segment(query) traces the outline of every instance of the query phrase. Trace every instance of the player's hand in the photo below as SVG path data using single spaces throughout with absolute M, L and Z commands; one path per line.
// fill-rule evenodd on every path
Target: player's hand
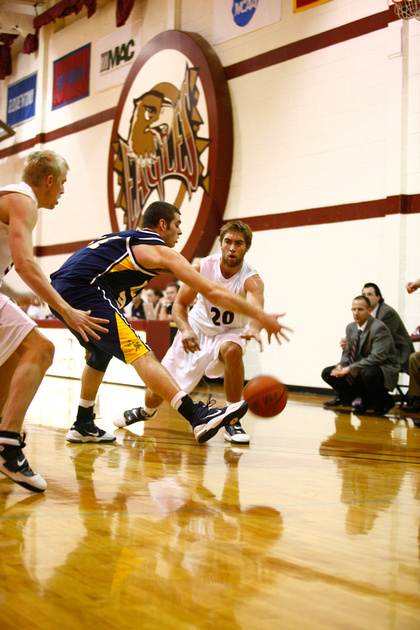
M 64 318 L 69 327 L 78 332 L 86 342 L 88 339 L 88 335 L 99 341 L 101 337 L 94 331 L 96 330 L 102 333 L 107 333 L 108 329 L 100 325 L 109 323 L 109 319 L 98 318 L 90 316 L 92 310 L 84 311 L 72 308 L 65 314 Z
M 248 341 L 252 339 L 255 339 L 258 343 L 260 347 L 260 351 L 262 352 L 263 350 L 263 346 L 261 337 L 260 332 L 260 328 L 255 326 L 251 323 L 246 330 L 240 335 L 241 337 L 242 338 Z
M 419 287 L 418 283 L 416 282 L 408 282 L 406 285 L 406 289 L 409 294 L 415 292 Z
M 282 343 L 281 338 L 282 337 L 287 341 L 291 341 L 284 331 L 295 332 L 287 326 L 285 326 L 278 321 L 278 318 L 283 317 L 287 313 L 279 314 L 268 314 L 264 312 L 264 316 L 260 321 L 264 329 L 266 329 L 268 337 L 268 342 L 271 343 L 271 337 L 273 334 L 280 345 Z
M 38 306 L 42 306 L 43 302 L 35 293 L 29 292 L 22 293 L 16 294 L 15 300 L 17 304 L 21 307 L 27 308 L 31 305 Z
M 200 348 L 197 337 L 191 329 L 187 331 L 183 331 L 181 334 L 183 347 L 185 352 L 189 353 L 193 353 L 201 349 Z

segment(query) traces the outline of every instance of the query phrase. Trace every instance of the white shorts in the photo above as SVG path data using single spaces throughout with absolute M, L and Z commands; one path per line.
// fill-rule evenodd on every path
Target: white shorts
M 25 338 L 37 325 L 34 321 L 30 318 L 12 301 L 4 294 L 0 293 L 0 365 L 4 364 L 16 350 Z
M 181 332 L 177 333 L 173 342 L 162 361 L 162 365 L 167 369 L 182 390 L 189 394 L 194 389 L 204 375 L 210 378 L 216 378 L 224 376 L 225 368 L 224 363 L 220 361 L 219 356 L 220 348 L 223 343 L 230 341 L 240 345 L 244 354 L 245 348 L 245 340 L 241 338 L 239 334 L 235 332 L 228 332 L 213 336 L 208 336 L 202 333 L 195 328 L 195 332 L 197 336 L 200 350 L 193 353 L 186 353 L 183 347 Z

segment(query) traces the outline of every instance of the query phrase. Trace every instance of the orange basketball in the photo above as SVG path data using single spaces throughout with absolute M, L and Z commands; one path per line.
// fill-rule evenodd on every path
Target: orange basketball
M 249 408 L 253 413 L 261 417 L 271 417 L 281 413 L 287 404 L 288 394 L 287 387 L 277 379 L 273 377 L 265 375 L 260 375 L 250 380 L 246 385 L 243 392 L 244 400 L 248 402 Z

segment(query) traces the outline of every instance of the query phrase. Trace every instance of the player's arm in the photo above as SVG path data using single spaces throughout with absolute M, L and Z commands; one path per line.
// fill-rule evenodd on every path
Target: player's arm
M 34 258 L 33 253 L 32 233 L 38 219 L 38 211 L 33 201 L 24 195 L 11 194 L 9 208 L 9 240 L 12 257 L 16 271 L 27 285 L 37 295 L 63 316 L 67 324 L 73 329 L 80 333 L 87 342 L 89 334 L 96 339 L 100 339 L 95 330 L 107 333 L 107 329 L 102 327 L 100 323 L 108 323 L 108 320 L 90 317 L 90 311 L 84 311 L 73 309 L 55 290 L 51 285 Z
M 187 352 L 194 352 L 200 349 L 197 337 L 194 331 L 189 324 L 188 317 L 189 310 L 194 301 L 197 296 L 197 292 L 186 284 L 183 284 L 180 288 L 178 292 L 172 308 L 172 315 L 176 325 L 181 334 L 182 341 L 184 350 Z M 191 266 L 198 272 L 200 272 L 201 263 L 195 263 Z
M 30 305 L 40 306 L 42 304 L 42 300 L 33 292 L 21 292 L 16 290 L 12 287 L 3 281 L 0 287 L 0 291 L 5 295 L 10 298 L 20 306 L 23 307 L 27 307 Z
M 244 288 L 246 292 L 246 299 L 252 304 L 262 309 L 264 308 L 264 284 L 260 276 L 256 274 L 247 278 L 244 283 Z M 261 352 L 263 348 L 260 333 L 262 329 L 261 323 L 258 320 L 252 319 L 241 337 L 245 339 L 254 339 L 259 343 Z
M 244 314 L 250 318 L 258 320 L 262 327 L 266 329 L 269 343 L 273 334 L 281 344 L 281 336 L 288 339 L 284 331 L 292 329 L 279 323 L 278 318 L 285 314 L 267 314 L 264 310 L 239 296 L 210 281 L 195 270 L 181 254 L 169 248 L 162 246 L 154 246 L 140 245 L 134 247 L 135 255 L 139 263 L 149 269 L 153 269 L 159 273 L 165 273 L 169 271 L 181 281 L 191 287 L 196 293 L 200 293 L 212 303 L 223 308 Z M 155 251 L 145 252 L 146 249 Z

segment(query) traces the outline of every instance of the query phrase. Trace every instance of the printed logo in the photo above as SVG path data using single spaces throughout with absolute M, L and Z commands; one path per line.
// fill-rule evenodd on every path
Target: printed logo
M 143 210 L 154 200 L 165 200 L 175 205 L 181 212 L 183 234 L 179 242 L 183 254 L 189 259 L 209 252 L 220 227 L 226 202 L 232 165 L 232 114 L 227 84 L 220 63 L 209 45 L 200 36 L 176 31 L 169 31 L 159 35 L 147 45 L 136 59 L 126 81 L 116 113 L 112 134 L 109 161 L 109 198 L 111 225 L 115 231 L 140 227 Z
M 258 5 L 259 0 L 233 0 L 232 12 L 234 21 L 238 26 L 243 27 L 248 25 L 254 15 Z

